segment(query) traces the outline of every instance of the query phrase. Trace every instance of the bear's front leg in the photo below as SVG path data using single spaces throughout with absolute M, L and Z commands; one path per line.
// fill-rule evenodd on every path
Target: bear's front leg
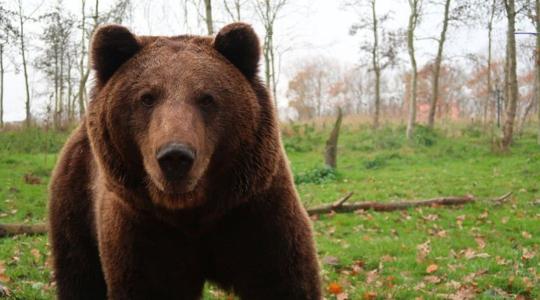
M 258 199 L 237 209 L 222 222 L 213 236 L 211 243 L 217 271 L 213 280 L 226 288 L 230 288 L 243 300 L 269 300 L 273 299 L 294 300 L 321 300 L 321 285 L 319 271 L 319 267 L 310 224 L 306 213 L 292 193 L 282 198 Z
M 109 194 L 101 200 L 98 206 L 97 220 L 99 247 L 105 279 L 107 286 L 109 299 L 200 299 L 204 282 L 197 254 L 196 245 L 169 228 L 164 226 L 151 218 L 145 217 L 130 208 L 118 198 Z

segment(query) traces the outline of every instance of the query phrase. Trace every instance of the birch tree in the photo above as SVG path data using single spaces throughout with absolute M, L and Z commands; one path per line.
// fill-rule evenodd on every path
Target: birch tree
M 433 79 L 429 113 L 428 118 L 428 127 L 433 129 L 435 122 L 435 117 L 437 106 L 438 99 L 439 95 L 439 82 L 442 59 L 443 59 L 443 53 L 449 22 L 451 0 L 444 0 L 444 13 L 443 17 L 442 28 L 438 42 L 438 48 L 437 53 L 433 67 Z
M 506 13 L 507 23 L 507 46 L 506 69 L 506 88 L 507 102 L 505 115 L 505 119 L 503 127 L 503 136 L 501 145 L 503 150 L 508 150 L 513 140 L 514 126 L 517 106 L 518 96 L 517 70 L 516 47 L 515 35 L 516 11 L 515 0 L 504 0 L 504 5 Z
M 412 71 L 411 80 L 411 85 L 409 101 L 409 113 L 406 132 L 407 139 L 412 139 L 416 120 L 416 104 L 418 80 L 417 64 L 416 59 L 414 42 L 415 40 L 415 31 L 417 26 L 419 22 L 420 10 L 421 10 L 422 0 L 408 0 L 410 11 L 407 33 L 407 44 L 408 52 L 410 59 Z
M 488 32 L 488 49 L 487 68 L 487 72 L 486 89 L 487 91 L 484 102 L 484 114 L 483 118 L 486 125 L 487 123 L 488 116 L 488 112 L 491 102 L 492 104 L 491 98 L 493 94 L 492 81 L 492 58 L 493 52 L 492 54 L 493 42 L 493 27 L 496 11 L 497 4 L 497 0 L 492 0 L 491 4 L 489 8 L 489 19 L 487 24 Z M 492 121 L 493 125 L 496 122 Z
M 23 5 L 22 0 L 17 0 L 17 16 L 19 24 L 18 33 L 19 44 L 22 63 L 23 71 L 25 86 L 25 124 L 28 128 L 31 125 L 32 121 L 31 111 L 29 77 L 27 63 L 27 49 L 25 39 L 25 27 L 26 23 L 29 18 L 25 14 L 23 10 Z

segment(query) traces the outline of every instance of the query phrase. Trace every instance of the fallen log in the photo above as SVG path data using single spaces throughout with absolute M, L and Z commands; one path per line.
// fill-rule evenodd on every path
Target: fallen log
M 412 201 L 408 200 L 389 202 L 373 202 L 375 201 L 346 203 L 351 198 L 354 193 L 350 192 L 334 202 L 330 204 L 313 207 L 307 209 L 308 215 L 319 215 L 333 212 L 338 213 L 343 213 L 352 212 L 360 210 L 372 210 L 382 212 L 388 212 L 418 207 L 456 206 L 476 202 L 477 200 L 474 196 L 469 195 L 458 197 L 442 197 L 425 200 L 416 200 Z M 0 238 L 10 236 L 25 234 L 31 235 L 47 233 L 47 225 L 44 223 L 38 223 L 36 224 L 0 224 Z M 495 204 L 499 204 L 505 203 L 512 195 L 512 191 L 502 196 L 489 201 Z
M 387 212 L 399 210 L 403 210 L 416 207 L 449 206 L 453 206 L 471 203 L 476 201 L 475 197 L 471 195 L 468 195 L 460 197 L 443 197 L 425 200 L 406 201 L 386 202 L 366 202 L 344 203 L 353 195 L 350 193 L 332 204 L 319 206 L 307 209 L 308 214 L 311 215 L 323 214 L 333 212 L 338 213 L 353 212 L 359 210 L 371 210 L 383 212 Z
M 16 235 L 25 234 L 31 235 L 38 234 L 43 234 L 47 233 L 47 225 L 44 223 L 40 223 L 36 224 L 0 224 L 0 237 L 12 236 Z

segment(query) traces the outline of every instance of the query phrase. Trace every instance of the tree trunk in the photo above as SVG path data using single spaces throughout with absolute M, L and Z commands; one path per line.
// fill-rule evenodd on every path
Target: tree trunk
M 492 94 L 493 94 L 492 87 L 492 79 L 491 75 L 492 71 L 492 39 L 493 25 L 497 0 L 493 0 L 491 8 L 490 17 L 488 24 L 488 48 L 487 71 L 487 77 L 486 96 L 484 106 L 484 123 L 487 127 L 488 119 L 488 111 L 490 106 Z M 495 116 L 494 113 L 491 119 L 492 123 L 495 124 Z M 492 107 L 492 111 L 495 112 L 496 108 Z
M 72 73 L 73 63 L 71 54 L 68 49 L 67 60 L 67 82 L 68 86 L 67 95 L 68 110 L 67 115 L 68 113 L 68 119 L 69 123 L 73 122 L 74 118 L 74 111 L 73 94 Z
M 372 50 L 372 60 L 373 68 L 375 75 L 375 110 L 373 124 L 373 128 L 376 129 L 380 126 L 380 110 L 381 102 L 380 89 L 381 71 L 379 63 L 378 49 L 379 45 L 378 28 L 378 21 L 376 11 L 376 0 L 372 0 L 371 3 L 372 12 L 373 28 L 372 27 L 374 42 Z
M 64 57 L 64 46 L 63 41 L 61 41 L 60 48 L 60 60 L 59 81 L 59 126 L 62 127 L 64 110 Z
M 409 4 L 411 9 L 408 26 L 407 36 L 407 40 L 408 52 L 410 57 L 412 69 L 411 80 L 411 84 L 409 102 L 409 116 L 407 125 L 406 134 L 407 139 L 412 139 L 415 124 L 416 120 L 416 108 L 417 86 L 417 64 L 415 55 L 414 42 L 414 34 L 417 23 L 418 15 L 418 0 L 409 0 Z
M 54 72 L 54 103 L 53 118 L 54 128 L 57 129 L 59 128 L 59 119 L 58 121 L 59 113 L 59 90 L 58 61 L 58 54 L 57 43 L 55 43 L 54 46 L 54 67 L 55 65 Z
M 24 77 L 25 83 L 25 90 L 26 94 L 25 107 L 26 117 L 25 124 L 27 128 L 31 125 L 32 121 L 30 102 L 30 90 L 28 76 L 27 64 L 26 55 L 26 51 L 24 39 L 24 19 L 22 5 L 22 0 L 19 0 L 18 3 L 20 30 L 20 46 L 23 68 Z
M 333 169 L 337 169 L 337 151 L 338 141 L 342 119 L 342 109 L 338 106 L 338 113 L 337 118 L 335 124 L 327 141 L 326 140 L 325 162 L 326 166 Z
M 508 47 L 508 55 L 507 59 L 508 63 L 508 88 L 508 95 L 506 111 L 506 119 L 504 123 L 503 130 L 502 149 L 507 151 L 513 140 L 514 126 L 515 119 L 518 97 L 517 70 L 516 56 L 515 29 L 515 19 L 516 15 L 515 6 L 515 0 L 505 0 L 505 4 L 506 8 L 508 25 L 507 39 Z
M 537 105 L 538 113 L 538 132 L 537 141 L 540 146 L 540 34 L 536 34 L 536 67 L 535 90 L 535 94 L 538 106 Z M 536 0 L 536 14 L 535 18 L 536 22 L 536 29 L 537 33 L 540 33 L 540 0 Z
M 3 59 L 4 49 L 4 45 L 0 43 L 0 128 L 4 128 L 4 121 L 3 117 L 4 113 L 4 107 L 3 103 L 4 93 L 4 71 L 5 73 Z
M 214 31 L 213 26 L 212 7 L 211 0 L 204 0 L 205 8 L 205 18 L 208 34 L 209 35 L 213 35 Z
M 451 0 L 446 0 L 444 13 L 443 26 L 438 43 L 438 48 L 437 55 L 435 61 L 434 67 L 432 89 L 429 114 L 428 119 L 428 127 L 432 129 L 434 128 L 436 109 L 437 111 L 437 104 L 439 93 L 439 79 L 443 53 L 449 21 L 449 13 Z
M 81 11 L 82 15 L 81 22 L 81 51 L 79 65 L 79 76 L 80 74 L 79 83 L 78 95 L 79 113 L 79 117 L 82 118 L 85 112 L 84 91 L 87 77 L 84 66 L 84 63 L 86 55 L 86 51 L 85 47 L 86 43 L 86 19 L 85 10 L 86 0 L 82 0 L 82 9 Z

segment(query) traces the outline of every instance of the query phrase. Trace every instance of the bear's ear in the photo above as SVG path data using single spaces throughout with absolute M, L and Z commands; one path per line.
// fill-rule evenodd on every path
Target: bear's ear
M 93 36 L 91 44 L 91 55 L 90 53 L 93 68 L 96 72 L 97 79 L 102 84 L 106 83 L 118 68 L 138 52 L 141 48 L 141 46 L 135 35 L 134 35 L 125 27 L 118 25 L 106 25 L 98 28 Z
M 214 48 L 225 57 L 234 65 L 249 79 L 253 78 L 257 72 L 260 56 L 260 52 L 259 39 L 251 26 L 247 24 L 238 22 L 230 24 L 221 29 L 215 38 L 214 43 Z

